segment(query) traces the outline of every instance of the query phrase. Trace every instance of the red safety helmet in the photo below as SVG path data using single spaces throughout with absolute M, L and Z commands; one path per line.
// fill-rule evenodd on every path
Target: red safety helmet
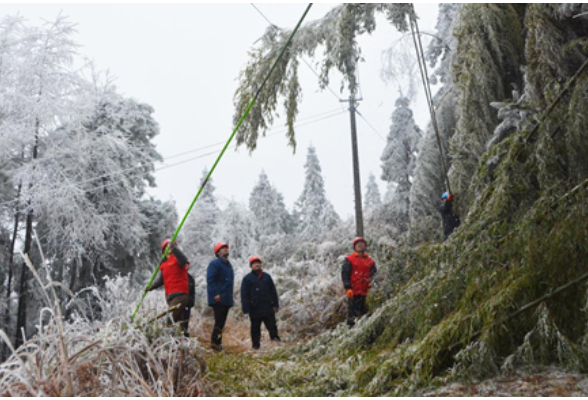
M 249 260 L 249 264 L 251 267 L 253 263 L 257 261 L 261 263 L 263 261 L 259 258 L 261 257 L 256 256 L 252 256 L 252 258 L 251 256 Z
M 360 242 L 364 242 L 367 246 L 367 241 L 362 237 L 356 237 L 353 241 L 352 244 L 354 249 L 355 247 L 355 245 Z
M 216 255 L 219 251 L 221 249 L 225 247 L 228 249 L 229 247 L 229 245 L 225 243 L 219 242 L 215 244 L 214 249 L 214 254 Z
M 166 247 L 167 247 L 170 242 L 170 239 L 168 238 L 164 240 L 161 246 L 161 249 L 162 253 L 164 252 Z

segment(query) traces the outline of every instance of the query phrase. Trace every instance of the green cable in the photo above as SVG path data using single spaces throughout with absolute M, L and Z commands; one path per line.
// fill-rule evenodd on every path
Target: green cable
M 309 11 L 313 3 L 309 3 L 305 11 L 290 36 L 287 42 L 284 46 L 261 85 L 250 102 L 226 143 L 199 189 L 191 204 L 171 239 L 170 243 L 173 244 L 176 239 L 186 220 L 219 162 L 230 144 L 239 128 L 257 99 L 263 88 L 273 72 L 302 23 Z M 146 288 L 147 289 L 151 286 L 160 268 L 161 264 L 166 258 L 169 253 L 170 246 L 167 246 L 160 262 L 153 274 Z M 142 304 L 147 292 L 148 291 L 144 290 L 141 298 L 136 308 L 131 317 L 131 321 L 133 321 Z

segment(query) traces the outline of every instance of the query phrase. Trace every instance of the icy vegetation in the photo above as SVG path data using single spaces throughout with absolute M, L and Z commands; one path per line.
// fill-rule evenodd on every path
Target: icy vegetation
M 391 120 L 387 142 L 380 150 L 386 193 L 380 194 L 374 174 L 368 181 L 364 198 L 366 237 L 379 270 L 368 298 L 370 312 L 350 330 L 344 323 L 347 304 L 341 280 L 341 259 L 350 252 L 356 226 L 334 213 L 320 167 L 328 158 L 308 147 L 304 185 L 291 211 L 273 182 L 277 177 L 262 170 L 246 205 L 233 201 L 220 208 L 213 179 L 209 181 L 179 240 L 196 282 L 196 299 L 187 340 L 158 316 L 165 310 L 162 291 L 149 292 L 138 319 L 131 324 L 129 316 L 159 256 L 161 242 L 178 224 L 175 205 L 145 198 L 144 187 L 153 183 L 153 163 L 160 158 L 150 142 L 159 131 L 151 107 L 120 96 L 97 72 L 90 83 L 71 70 L 71 28 L 64 19 L 42 29 L 27 27 L 20 19 L 4 19 L 0 25 L 0 120 L 0 264 L 3 359 L 0 369 L 0 395 L 234 395 L 265 396 L 574 394 L 586 393 L 588 364 L 587 231 L 588 189 L 588 14 L 583 4 L 440 4 L 437 28 L 426 47 L 439 136 L 430 122 L 417 126 L 407 89 L 390 112 Z M 271 125 L 279 103 L 285 105 L 291 146 L 296 145 L 293 127 L 301 91 L 297 78 L 299 56 L 314 56 L 322 62 L 319 85 L 325 86 L 332 68 L 341 71 L 348 91 L 356 90 L 355 68 L 361 57 L 356 37 L 376 30 L 376 15 L 382 14 L 401 31 L 406 31 L 413 11 L 409 5 L 342 4 L 319 20 L 305 24 L 239 134 L 239 142 L 254 151 L 258 138 Z M 205 271 L 216 241 L 228 241 L 237 284 L 249 272 L 248 257 L 257 253 L 275 282 L 280 296 L 278 324 L 283 341 L 279 346 L 263 337 L 261 352 L 250 351 L 249 321 L 238 305 L 231 309 L 223 344 L 226 352 L 214 353 L 208 349 L 213 314 L 206 303 Z M 235 95 L 236 116 L 240 114 L 289 32 L 272 25 L 252 50 Z M 442 162 L 449 166 L 448 176 L 462 225 L 444 242 L 438 206 L 446 184 Z M 44 64 L 37 57 L 51 41 L 53 62 Z

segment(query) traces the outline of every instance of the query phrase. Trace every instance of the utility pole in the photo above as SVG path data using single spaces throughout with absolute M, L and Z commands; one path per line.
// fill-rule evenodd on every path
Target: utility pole
M 364 237 L 362 202 L 360 177 L 360 173 L 357 136 L 356 123 L 356 107 L 361 98 L 356 100 L 354 92 L 352 93 L 348 100 L 340 100 L 340 102 L 348 102 L 349 104 L 352 146 L 353 168 L 354 181 L 355 203 L 356 234 L 357 236 Z

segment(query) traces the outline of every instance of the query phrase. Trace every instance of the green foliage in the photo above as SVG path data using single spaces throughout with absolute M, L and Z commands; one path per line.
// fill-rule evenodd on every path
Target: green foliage
M 341 91 L 346 81 L 350 93 L 355 93 L 357 86 L 355 73 L 357 64 L 361 57 L 361 51 L 356 41 L 357 36 L 374 31 L 376 27 L 375 18 L 376 13 L 383 13 L 390 22 L 401 31 L 406 31 L 408 27 L 406 17 L 413 12 L 410 4 L 383 4 L 344 4 L 336 7 L 321 19 L 307 24 L 300 29 L 264 88 L 259 94 L 256 102 L 237 135 L 237 143 L 246 145 L 252 152 L 255 148 L 260 134 L 264 135 L 267 130 L 273 123 L 277 112 L 278 102 L 282 98 L 288 130 L 286 135 L 292 148 L 296 147 L 294 124 L 302 91 L 298 79 L 299 58 L 306 56 L 312 57 L 317 49 L 324 46 L 324 57 L 321 64 L 319 84 L 323 89 L 329 84 L 329 72 L 335 67 L 343 76 L 345 81 L 341 85 Z M 239 76 L 239 86 L 234 97 L 235 110 L 234 119 L 235 125 L 261 85 L 269 69 L 290 36 L 291 30 L 270 26 L 259 41 L 259 46 L 250 51 L 248 64 Z
M 457 204 L 462 215 L 466 214 L 475 198 L 470 185 L 480 157 L 484 151 L 485 146 L 499 122 L 496 111 L 490 106 L 491 102 L 508 98 L 514 85 L 521 88 L 522 78 L 520 70 L 524 44 L 520 33 L 522 29 L 516 9 L 511 4 L 465 4 L 460 10 L 460 21 L 454 32 L 459 42 L 453 60 L 454 80 L 459 91 L 456 111 L 458 120 L 455 133 L 450 142 L 450 154 L 452 161 L 450 176 L 452 190 L 460 196 Z

